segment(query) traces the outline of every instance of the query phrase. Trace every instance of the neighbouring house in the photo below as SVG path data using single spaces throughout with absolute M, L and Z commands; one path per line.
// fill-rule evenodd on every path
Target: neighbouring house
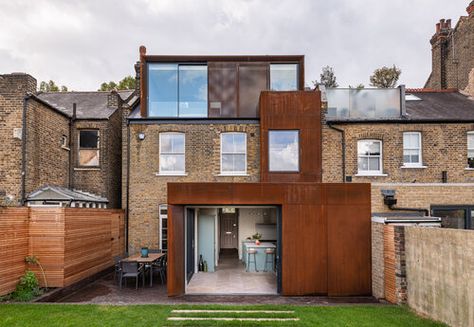
M 474 98 L 454 90 L 408 89 L 402 87 L 394 89 L 328 89 L 324 92 L 327 98 L 323 130 L 323 182 L 369 182 L 372 187 L 372 215 L 386 217 L 397 215 L 402 216 L 410 214 L 442 217 L 442 227 L 469 229 L 474 229 Z
M 2 145 L 0 151 L 0 205 L 15 206 L 26 204 L 30 201 L 29 195 L 37 195 L 47 186 L 67 189 L 71 192 L 89 193 L 102 201 L 100 207 L 121 208 L 121 182 L 122 110 L 126 112 L 127 99 L 132 97 L 133 91 L 107 92 L 61 92 L 49 93 L 37 92 L 37 82 L 32 76 L 22 73 L 0 75 L 0 141 Z M 68 202 L 42 198 L 46 205 L 68 205 Z M 77 202 L 78 206 L 96 206 L 95 201 L 90 204 Z M 36 198 L 35 205 L 40 204 Z
M 474 40 L 474 1 L 471 1 L 466 10 L 468 15 L 460 17 L 455 27 L 451 27 L 451 19 L 442 19 L 436 25 L 436 31 L 430 41 L 432 48 L 432 71 L 425 85 L 425 88 L 443 89 L 452 88 L 464 90 L 468 84 L 469 78 L 469 73 L 474 74 L 474 52 L 473 48 Z
M 219 294 L 346 295 L 371 295 L 370 212 L 370 189 L 367 183 L 322 183 L 321 118 L 321 93 L 317 91 L 304 91 L 304 56 L 165 56 L 147 55 L 145 47 L 140 47 L 139 78 L 140 97 L 123 127 L 125 147 L 123 203 L 128 219 L 128 244 L 130 252 L 137 252 L 143 246 L 168 252 L 168 295 L 207 293 Z M 252 238 L 260 238 L 260 244 Z

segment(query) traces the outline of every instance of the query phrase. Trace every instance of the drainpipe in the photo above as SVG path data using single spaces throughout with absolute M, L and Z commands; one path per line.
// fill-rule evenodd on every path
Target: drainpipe
M 21 191 L 21 197 L 20 202 L 23 207 L 26 202 L 26 154 L 27 156 L 26 149 L 26 141 L 27 135 L 26 126 L 27 128 L 26 119 L 27 103 L 31 95 L 24 96 L 23 102 L 22 123 L 22 147 L 21 154 L 22 152 L 21 165 L 21 188 L 20 193 Z
M 73 103 L 73 113 L 69 123 L 69 154 L 68 158 L 69 164 L 69 189 L 73 189 L 74 187 L 74 176 L 73 178 L 74 172 L 73 154 L 74 148 L 74 135 L 73 131 L 76 118 L 77 109 L 76 107 L 76 103 Z
M 334 127 L 332 124 L 328 123 L 327 122 L 328 127 L 340 133 L 341 135 L 341 142 L 342 162 L 342 177 L 343 181 L 341 182 L 345 183 L 346 181 L 346 163 L 345 165 L 346 159 L 346 154 L 345 147 L 346 149 L 345 135 L 345 131 L 342 129 Z
M 129 199 L 130 171 L 130 125 L 128 119 L 127 120 L 127 162 L 126 183 L 126 206 L 125 229 L 126 247 L 128 253 L 129 251 Z
M 388 205 L 388 207 L 390 210 L 397 211 L 404 211 L 419 212 L 423 212 L 424 214 L 424 216 L 430 216 L 429 211 L 428 209 L 414 208 L 410 208 L 396 207 L 393 205 Z

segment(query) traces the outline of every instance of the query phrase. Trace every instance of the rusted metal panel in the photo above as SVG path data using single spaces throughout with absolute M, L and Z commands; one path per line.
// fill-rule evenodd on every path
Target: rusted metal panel
M 184 237 L 185 239 L 184 227 L 185 219 L 183 206 L 169 205 L 168 208 L 168 255 L 167 278 L 167 289 L 169 297 L 184 294 L 185 290 L 185 252 Z
M 184 205 L 277 205 L 282 207 L 282 292 L 285 295 L 304 295 L 327 294 L 336 296 L 341 295 L 365 295 L 371 293 L 370 212 L 370 184 L 276 183 L 168 183 L 168 201 L 171 205 L 169 247 L 169 272 L 168 295 L 179 295 L 184 293 Z
M 321 137 L 320 118 L 321 110 L 320 91 L 271 92 L 270 91 L 261 93 L 259 105 L 261 124 L 261 182 L 321 182 L 321 168 L 322 164 L 321 149 Z M 268 135 L 270 130 L 295 130 L 299 131 L 299 171 L 295 172 L 271 172 L 269 168 L 269 142 Z

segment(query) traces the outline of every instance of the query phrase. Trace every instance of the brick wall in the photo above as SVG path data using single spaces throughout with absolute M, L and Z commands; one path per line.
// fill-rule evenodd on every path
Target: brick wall
M 372 222 L 371 226 L 372 230 L 372 240 L 371 244 L 372 250 L 372 292 L 373 296 L 379 299 L 384 297 L 385 292 L 384 287 L 384 224 Z
M 259 182 L 259 148 L 260 136 L 258 124 L 182 124 L 130 124 L 130 174 L 129 217 L 129 237 L 130 251 L 135 252 L 140 246 L 158 247 L 158 205 L 167 203 L 167 182 Z M 220 170 L 220 132 L 247 132 L 247 169 L 248 176 L 232 177 L 219 176 Z M 159 169 L 159 132 L 185 132 L 186 170 L 187 176 L 172 177 L 168 176 L 156 176 Z M 138 140 L 138 135 L 141 131 L 146 135 L 143 141 Z
M 33 99 L 28 100 L 26 123 L 26 161 L 25 190 L 27 194 L 47 184 L 68 187 L 69 181 L 69 149 L 62 146 L 62 142 L 61 137 L 66 136 L 69 140 L 69 118 L 34 100 Z
M 425 86 L 431 88 L 439 89 L 440 88 L 453 88 L 464 89 L 468 82 L 468 74 L 474 67 L 474 52 L 472 48 L 474 41 L 474 12 L 468 16 L 460 17 L 455 29 L 447 28 L 435 34 L 431 40 L 432 48 L 432 73 Z
M 0 173 L 0 206 L 3 205 L 15 206 L 19 204 L 21 189 L 21 149 L 22 143 L 21 138 L 14 137 L 15 130 L 21 134 L 23 107 L 23 100 L 27 92 L 34 92 L 36 89 L 36 81 L 32 76 L 25 74 L 18 73 L 12 74 L 0 75 Z
M 108 120 L 77 120 L 74 125 L 73 154 L 74 175 L 73 182 L 73 188 L 82 190 L 103 196 L 109 199 L 108 208 L 120 208 L 121 206 L 121 140 L 121 113 L 118 109 Z M 82 129 L 99 129 L 99 147 L 100 151 L 99 158 L 100 167 L 78 167 L 78 149 L 79 131 Z

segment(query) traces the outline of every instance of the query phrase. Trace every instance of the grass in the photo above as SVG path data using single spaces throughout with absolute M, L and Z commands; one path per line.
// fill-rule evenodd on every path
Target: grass
M 416 316 L 405 307 L 377 305 L 313 306 L 264 305 L 244 306 L 200 305 L 130 305 L 126 306 L 96 305 L 36 304 L 2 304 L 0 308 L 0 326 L 100 326 L 359 326 L 446 326 L 439 323 Z M 210 316 L 206 313 L 193 314 L 185 313 L 170 313 L 174 309 L 203 309 L 210 310 L 214 309 L 235 310 L 294 310 L 295 312 L 286 316 L 301 319 L 296 322 L 219 322 L 201 321 L 197 322 L 167 321 L 167 317 L 183 317 L 187 316 L 204 317 Z M 245 317 L 281 317 L 283 314 L 249 314 Z M 227 317 L 242 317 L 242 314 L 228 314 Z M 222 317 L 224 314 L 216 314 L 212 316 Z

